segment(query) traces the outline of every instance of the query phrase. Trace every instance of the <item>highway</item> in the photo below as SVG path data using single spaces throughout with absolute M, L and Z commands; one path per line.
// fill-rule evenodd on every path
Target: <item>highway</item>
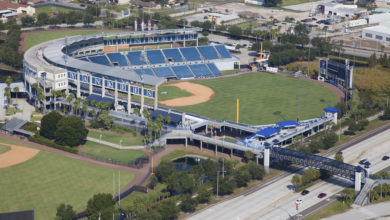
M 336 198 L 337 193 L 341 191 L 343 187 L 353 184 L 349 181 L 338 177 L 332 177 L 325 182 L 321 182 L 309 188 L 310 194 L 303 196 L 291 190 L 291 179 L 294 174 L 288 174 L 279 179 L 271 184 L 265 185 L 252 193 L 242 195 L 227 201 L 220 203 L 193 215 L 189 219 L 193 220 L 198 219 L 286 219 L 290 218 L 298 213 L 295 206 L 295 201 L 302 198 L 303 202 L 299 207 L 299 211 L 306 215 L 314 211 L 326 203 L 330 202 Z M 390 161 L 381 161 L 383 155 L 390 155 L 390 148 L 387 147 L 390 143 L 390 129 L 383 132 L 343 150 L 343 155 L 346 162 L 356 165 L 362 159 L 368 159 L 371 163 L 370 172 L 376 172 L 390 166 Z M 322 192 L 328 195 L 324 198 L 320 199 L 316 196 Z M 333 157 L 335 152 L 328 156 Z M 304 211 L 308 208 L 308 212 Z

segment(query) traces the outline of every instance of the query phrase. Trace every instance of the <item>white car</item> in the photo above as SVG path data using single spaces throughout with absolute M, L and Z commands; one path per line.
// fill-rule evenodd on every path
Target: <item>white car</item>
M 296 201 L 296 205 L 297 204 L 299 205 L 303 203 L 302 199 L 297 199 Z

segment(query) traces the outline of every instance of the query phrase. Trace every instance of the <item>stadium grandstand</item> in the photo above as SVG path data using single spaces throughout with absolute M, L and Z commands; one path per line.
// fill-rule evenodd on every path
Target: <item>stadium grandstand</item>
M 198 32 L 202 30 L 198 28 L 188 28 L 184 29 L 158 30 L 144 32 L 110 33 L 98 35 L 78 36 L 64 38 L 42 43 L 31 48 L 25 53 L 23 62 L 25 79 L 25 86 L 30 102 L 49 110 L 54 107 L 54 101 L 65 102 L 65 98 L 61 97 L 54 98 L 51 94 L 51 90 L 62 91 L 67 94 L 72 93 L 77 97 L 83 97 L 89 99 L 97 99 L 102 100 L 111 99 L 115 109 L 121 105 L 130 113 L 134 107 L 140 106 L 141 113 L 145 106 L 144 97 L 154 99 L 153 109 L 157 109 L 158 97 L 158 86 L 168 80 L 217 77 L 221 75 L 221 71 L 234 69 L 234 66 L 239 65 L 239 59 L 231 55 L 224 45 L 214 45 L 198 46 Z M 132 100 L 133 95 L 141 96 L 140 102 Z M 45 98 L 41 98 L 38 87 L 43 91 Z M 188 42 L 196 42 L 190 44 L 195 46 L 185 47 Z M 164 43 L 165 48 L 158 48 Z M 170 48 L 165 47 L 170 44 Z

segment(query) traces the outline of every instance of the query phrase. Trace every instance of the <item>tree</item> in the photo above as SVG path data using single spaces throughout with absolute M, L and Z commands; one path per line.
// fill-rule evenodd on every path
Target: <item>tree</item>
M 309 167 L 309 168 L 305 170 L 302 176 L 302 183 L 305 184 L 315 180 L 319 178 L 320 176 L 320 171 L 317 170 L 313 168 Z
M 254 157 L 254 153 L 252 151 L 248 150 L 246 152 L 245 150 L 244 156 L 248 161 L 252 160 Z
M 59 94 L 59 92 L 60 92 L 62 91 L 58 91 L 53 89 L 51 91 L 51 95 L 53 96 L 54 104 L 54 110 L 56 110 L 56 99 Z
M 183 212 L 190 212 L 190 213 L 195 211 L 197 204 L 198 206 L 198 202 L 197 200 L 192 198 L 191 194 L 187 194 L 183 196 L 181 202 L 180 207 Z
M 251 176 L 247 170 L 245 166 L 241 167 L 237 170 L 233 173 L 234 179 L 235 183 L 236 181 L 237 187 L 246 187 L 248 182 L 250 181 L 251 177 Z
M 207 185 L 203 185 L 199 187 L 198 192 L 198 196 L 197 198 L 199 203 L 208 203 L 210 200 L 211 195 L 211 191 L 209 190 Z
M 252 161 L 247 164 L 247 169 L 252 179 L 256 180 L 260 180 L 264 177 L 265 173 L 264 167 L 260 165 L 253 161 Z
M 85 127 L 84 123 L 83 122 L 79 117 L 73 116 L 67 116 L 69 117 L 64 117 L 60 120 L 59 120 L 57 124 L 57 128 L 55 132 L 55 142 L 62 145 L 72 146 L 76 146 L 79 145 L 85 141 L 88 133 L 88 131 Z
M 166 181 L 171 174 L 176 171 L 172 162 L 168 161 L 162 161 L 158 166 L 156 169 L 156 177 L 157 177 L 159 181 L 163 182 L 167 182 Z
M 343 162 L 343 158 L 344 159 L 342 154 L 338 153 L 336 155 L 335 153 L 334 159 L 338 161 Z
M 71 92 L 66 98 L 66 100 L 68 104 L 70 107 L 70 111 L 72 111 L 72 105 L 71 104 L 74 99 L 74 96 Z
M 111 219 L 114 211 L 115 200 L 113 198 L 112 194 L 106 193 L 98 193 L 100 194 L 96 194 L 90 199 L 89 200 L 87 204 L 87 208 L 86 213 L 89 219 Z
M 167 115 L 164 120 L 166 124 L 170 124 L 171 120 L 171 117 L 168 115 Z M 390 111 L 389 110 L 389 112 L 390 112 Z
M 145 108 L 144 110 L 143 108 L 142 114 L 144 117 L 145 118 L 149 121 L 151 120 L 151 116 L 147 108 Z
M 236 188 L 236 183 L 233 179 L 229 179 L 228 177 L 224 178 L 219 178 L 218 186 L 218 194 L 221 195 L 228 195 L 233 193 L 235 186 Z M 217 181 L 214 181 L 214 193 L 216 193 L 217 191 Z
M 228 30 L 229 33 L 234 36 L 241 36 L 242 34 L 242 29 L 238 26 L 230 26 Z
M 86 25 L 88 25 L 94 22 L 94 18 L 91 14 L 85 13 L 83 17 L 83 23 Z
M 26 15 L 21 18 L 22 26 L 29 27 L 33 25 L 35 21 L 35 20 L 32 16 Z
M 94 109 L 92 109 L 90 113 L 91 113 L 92 117 L 92 119 L 96 119 L 95 118 L 97 114 L 96 110 Z
M 14 87 L 13 91 L 16 95 L 16 99 L 17 98 L 17 94 L 19 91 L 19 87 Z
M 11 91 L 10 87 L 7 87 L 6 86 L 4 95 L 7 99 L 8 106 L 10 104 L 11 100 L 11 93 L 10 89 Z
M 138 116 L 140 113 L 140 109 L 139 108 L 135 108 L 133 112 L 134 114 Z
M 376 54 L 375 51 L 369 58 L 368 62 L 368 66 L 371 67 L 375 67 L 377 65 L 377 61 Z
M 76 220 L 77 218 L 76 212 L 74 211 L 72 206 L 70 205 L 66 205 L 62 203 L 57 208 L 56 219 L 59 220 Z
M 48 24 L 49 22 L 49 15 L 45 12 L 40 12 L 37 16 L 37 24 L 38 26 L 42 26 Z
M 99 114 L 97 121 L 98 119 L 98 122 L 104 127 L 102 128 L 108 129 L 112 127 L 114 120 L 109 114 L 108 111 L 104 110 Z
M 292 177 L 291 184 L 292 182 L 292 186 L 293 184 L 296 190 L 297 189 L 299 185 L 300 186 L 302 183 L 302 179 L 300 175 L 296 174 Z
M 76 13 L 77 12 L 71 11 L 70 12 L 66 14 L 66 22 L 68 25 L 72 25 L 76 24 L 78 19 Z
M 157 208 L 158 211 L 162 217 L 162 219 L 176 219 L 180 211 L 178 207 L 173 199 L 167 199 L 169 200 L 165 200 L 162 202 L 160 204 Z
M 308 36 L 306 35 L 310 33 L 310 32 L 307 26 L 306 25 L 299 22 L 298 22 L 294 28 L 295 35 L 300 36 Z
M 356 195 L 356 193 L 354 189 L 352 188 L 345 188 L 345 189 L 341 191 L 341 196 L 342 196 L 344 201 L 348 202 L 352 202 Z
M 329 148 L 334 146 L 334 145 L 338 140 L 338 136 L 333 132 L 331 133 L 329 133 L 324 136 L 323 141 L 322 140 L 325 149 L 329 149 Z
M 382 117 L 380 118 L 383 120 L 390 120 L 390 107 L 386 107 L 384 110 L 384 113 Z
M 83 103 L 82 110 L 84 113 L 84 121 L 86 117 L 87 117 L 88 113 L 88 101 L 87 100 L 83 100 Z
M 148 187 L 151 189 L 155 189 L 153 188 L 158 184 L 158 180 L 156 176 L 154 175 L 150 177 L 149 182 L 147 186 Z
M 51 111 L 51 112 L 42 117 L 41 122 L 40 135 L 50 139 L 52 139 L 55 137 L 55 133 L 57 129 L 57 123 L 64 117 L 61 115 L 56 111 Z
M 10 87 L 13 81 L 11 76 L 8 76 L 6 80 L 6 83 L 7 87 Z

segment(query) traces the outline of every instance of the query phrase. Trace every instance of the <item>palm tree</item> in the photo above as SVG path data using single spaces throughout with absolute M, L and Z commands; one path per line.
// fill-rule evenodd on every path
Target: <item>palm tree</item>
M 134 114 L 138 116 L 140 113 L 140 109 L 139 108 L 135 108 L 133 112 Z
M 97 107 L 97 101 L 96 100 L 92 100 L 90 104 L 92 105 L 90 106 Z
M 66 100 L 69 105 L 70 109 L 70 111 L 72 111 L 72 107 L 71 103 L 74 99 L 74 95 L 72 93 L 68 94 L 68 95 L 66 99 Z
M 83 100 L 83 104 L 82 109 L 84 113 L 84 121 L 86 117 L 88 112 L 88 101 L 87 100 Z
M 159 132 L 159 136 L 161 137 L 161 131 L 163 128 L 163 117 L 162 115 L 158 115 L 158 118 L 157 116 L 155 123 L 156 121 L 156 127 Z
M 4 96 L 7 98 L 8 105 L 8 107 L 11 101 L 11 96 L 10 87 L 6 87 L 5 90 Z
M 18 98 L 17 94 L 20 90 L 19 91 L 19 87 L 14 87 L 13 92 L 16 93 L 16 98 Z
M 166 124 L 169 124 L 171 121 L 171 117 L 168 115 L 167 115 L 164 120 Z
M 56 110 L 56 99 L 58 95 L 58 93 L 59 91 L 52 89 L 51 92 L 52 97 L 53 95 L 54 105 L 54 110 Z
M 76 112 L 76 115 L 80 114 L 78 113 L 80 112 L 78 112 L 80 108 L 80 104 L 81 100 L 80 98 L 77 98 L 74 103 L 73 107 Z
M 9 88 L 12 83 L 12 81 L 13 81 L 11 76 L 8 76 L 5 82 L 6 82 L 6 83 Z
M 92 109 L 91 112 L 92 118 L 95 119 L 95 116 L 96 118 L 97 113 L 95 109 Z

